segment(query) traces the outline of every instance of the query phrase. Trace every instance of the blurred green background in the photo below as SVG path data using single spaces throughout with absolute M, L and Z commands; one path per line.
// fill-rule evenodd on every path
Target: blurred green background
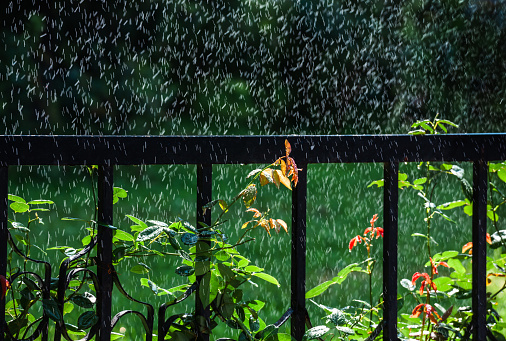
M 2 134 L 232 135 L 237 134 L 359 134 L 406 133 L 415 120 L 439 115 L 460 125 L 450 132 L 499 132 L 505 130 L 506 86 L 506 2 L 502 0 L 402 1 L 291 1 L 287 0 L 173 1 L 17 1 L 6 2 L 1 22 L 0 91 Z M 308 230 L 307 289 L 335 276 L 347 263 L 366 259 L 363 247 L 348 253 L 348 240 L 364 231 L 374 213 L 382 214 L 382 190 L 367 187 L 370 181 L 382 178 L 382 164 L 354 165 L 308 165 Z M 62 216 L 90 218 L 93 212 L 92 185 L 87 169 L 76 167 L 33 167 L 11 167 L 9 191 L 28 199 L 50 198 L 57 204 L 33 232 L 41 246 L 69 245 L 78 248 L 85 232 L 81 223 L 61 221 Z M 130 193 L 116 205 L 115 224 L 127 232 L 131 224 L 124 214 L 170 222 L 179 217 L 195 222 L 196 170 L 194 166 L 141 166 L 116 168 L 115 184 Z M 289 306 L 290 235 L 282 234 L 270 237 L 258 229 L 255 242 L 240 249 L 281 281 L 281 289 L 269 284 L 250 288 L 248 296 L 268 301 L 263 318 L 273 323 Z M 409 189 L 400 191 L 400 278 L 410 278 L 413 272 L 422 270 L 425 259 L 422 242 L 410 236 L 415 232 L 424 232 L 423 200 Z M 456 225 L 441 219 L 433 226 L 438 250 L 458 250 L 471 239 L 471 219 L 458 210 L 451 213 Z M 231 198 L 247 183 L 244 178 L 254 166 L 214 166 L 213 198 Z M 332 306 L 348 306 L 353 298 L 367 299 L 367 276 L 359 274 L 350 277 L 342 286 L 334 286 L 316 301 Z M 266 187 L 260 189 L 258 206 L 289 222 L 291 193 Z M 167 297 L 155 297 L 148 288 L 140 286 L 140 277 L 126 267 L 117 272 L 134 297 L 160 305 Z M 175 263 L 158 260 L 149 277 L 165 289 L 184 280 L 174 274 Z M 450 178 L 435 192 L 437 204 L 462 198 L 459 183 Z M 232 239 L 249 215 L 238 209 L 232 213 L 227 230 Z M 136 320 L 128 317 L 115 330 L 125 326 L 127 338 L 136 339 Z M 34 250 L 35 255 L 58 262 L 64 257 L 56 250 L 45 254 Z M 411 178 L 420 177 L 415 165 L 400 165 Z M 375 293 L 381 292 L 381 266 L 376 267 Z M 317 323 L 320 314 L 308 301 L 310 312 Z M 131 305 L 118 299 L 116 312 Z M 375 255 L 381 255 L 381 246 L 377 244 Z M 470 181 L 469 165 L 463 165 Z

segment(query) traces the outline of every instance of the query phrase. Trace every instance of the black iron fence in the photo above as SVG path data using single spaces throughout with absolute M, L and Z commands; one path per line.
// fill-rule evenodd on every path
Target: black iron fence
M 361 163 L 384 162 L 384 192 L 383 287 L 384 313 L 382 326 L 384 340 L 397 340 L 397 275 L 398 166 L 400 162 L 443 161 L 465 161 L 473 163 L 473 211 L 472 230 L 473 252 L 472 275 L 473 340 L 486 340 L 486 257 L 487 161 L 506 160 L 506 134 L 451 134 L 423 136 L 394 135 L 376 136 L 171 136 L 163 137 L 123 136 L 1 136 L 0 142 L 0 274 L 6 276 L 8 247 L 29 261 L 43 263 L 45 267 L 44 275 L 30 273 L 40 287 L 43 298 L 49 299 L 51 282 L 51 266 L 47 263 L 28 258 L 17 248 L 8 231 L 7 209 L 8 167 L 20 165 L 99 165 L 98 194 L 98 221 L 113 225 L 113 173 L 115 165 L 180 164 L 197 164 L 197 220 L 210 224 L 210 211 L 204 215 L 200 208 L 211 200 L 212 164 L 225 164 L 270 163 L 283 153 L 285 138 L 294 146 L 292 155 L 301 169 L 298 185 L 294 188 L 292 199 L 291 306 L 278 323 L 291 319 L 291 334 L 300 341 L 305 331 L 306 316 L 305 296 L 307 164 L 316 163 Z M 69 281 L 80 272 L 88 272 L 95 283 L 97 298 L 96 313 L 100 319 L 90 330 L 85 340 L 96 336 L 99 341 L 110 340 L 113 327 L 123 315 L 134 314 L 139 317 L 146 331 L 146 339 L 151 340 L 154 325 L 154 309 L 152 305 L 135 300 L 122 287 L 115 272 L 111 271 L 112 257 L 112 229 L 99 225 L 97 237 L 81 252 L 68 259 L 60 266 L 58 288 L 59 309 L 63 309 L 64 294 Z M 129 299 L 145 305 L 146 313 L 127 310 L 111 316 L 112 291 L 114 286 Z M 68 263 L 90 251 L 97 245 L 97 274 L 88 269 L 67 269 Z M 26 340 L 47 339 L 49 319 L 45 311 L 38 327 Z M 168 306 L 163 304 L 159 309 L 158 328 L 159 339 L 163 339 L 172 320 L 164 316 Z M 185 296 L 196 295 L 196 313 L 206 316 L 206 308 L 201 304 L 195 284 L 187 292 Z M 11 339 L 3 312 L 0 316 L 0 341 Z M 65 325 L 62 321 L 56 324 L 55 340 L 68 337 Z M 5 298 L 0 299 L 0 310 L 5 311 Z M 14 282 L 19 273 L 8 279 Z M 208 335 L 200 335 L 204 340 Z

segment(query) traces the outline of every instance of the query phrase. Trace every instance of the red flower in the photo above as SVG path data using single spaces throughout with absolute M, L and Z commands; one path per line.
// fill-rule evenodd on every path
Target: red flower
M 376 240 L 381 235 L 382 238 L 384 234 L 384 232 L 383 228 L 379 227 L 374 227 L 375 222 L 378 220 L 378 214 L 374 214 L 373 218 L 370 221 L 371 227 L 366 228 L 364 232 L 364 236 L 365 236 L 369 233 L 371 233 L 371 238 L 373 238 L 375 233 L 376 233 Z
M 422 295 L 425 288 L 426 287 L 427 287 L 429 291 L 431 287 L 434 291 L 438 291 L 436 286 L 432 281 L 427 273 L 422 273 L 416 272 L 412 277 L 412 285 L 415 285 L 418 278 L 423 277 L 424 279 L 421 283 L 420 291 L 420 295 Z
M 374 214 L 372 219 L 370 221 L 372 227 L 374 227 L 374 223 L 376 222 L 378 218 L 378 214 Z
M 349 244 L 349 250 L 351 253 L 352 248 L 358 243 L 361 243 L 363 239 L 360 235 L 355 236 L 357 237 L 352 238 Z
M 410 317 L 415 318 L 419 317 L 422 312 L 423 311 L 426 315 L 426 317 L 430 319 L 433 323 L 437 323 L 437 319 L 440 319 L 440 317 L 434 307 L 433 307 L 429 304 L 418 304 L 414 309 Z
M 0 275 L 0 279 L 1 293 L 1 299 L 3 300 L 6 294 L 7 290 L 8 289 L 10 288 L 10 284 L 8 280 L 2 275 Z
M 437 267 L 441 265 L 442 266 L 449 268 L 449 265 L 445 262 L 437 262 L 437 264 L 434 262 L 432 258 L 430 258 L 431 264 L 433 270 L 433 274 L 438 274 L 438 272 Z

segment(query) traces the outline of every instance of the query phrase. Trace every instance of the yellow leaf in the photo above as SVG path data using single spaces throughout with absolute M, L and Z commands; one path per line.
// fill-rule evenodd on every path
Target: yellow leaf
M 245 189 L 241 192 L 242 198 L 246 207 L 247 208 L 248 208 L 253 204 L 256 199 L 257 192 L 256 187 L 254 184 L 251 184 Z
M 272 169 L 266 169 L 264 170 L 263 170 L 260 176 L 260 182 L 262 186 L 263 186 L 269 183 L 273 183 L 274 182 L 272 174 Z
M 245 223 L 244 223 L 241 228 L 242 229 L 246 228 L 249 223 L 253 221 L 249 221 Z
M 245 211 L 247 212 L 254 212 L 254 214 L 253 218 L 257 218 L 261 216 L 260 210 L 259 212 L 258 209 L 254 208 L 250 208 Z
M 284 160 L 280 160 L 280 164 L 281 172 L 285 175 L 287 175 L 287 169 L 286 164 Z
M 268 232 L 269 236 L 271 235 L 269 230 L 270 228 L 269 223 L 266 219 L 262 219 L 259 223 L 260 227 L 261 226 Z
M 223 200 L 219 200 L 219 204 L 220 208 L 224 211 L 228 211 L 228 204 Z
M 288 156 L 291 152 L 291 146 L 289 142 L 287 141 L 289 140 L 285 140 L 285 146 L 286 156 Z
M 286 233 L 288 233 L 286 221 L 285 223 L 284 221 L 280 219 L 276 219 L 277 222 L 282 226 Z
M 284 175 L 282 171 L 278 170 L 276 170 L 277 173 L 281 184 L 282 184 L 286 187 L 291 190 L 291 184 L 289 178 Z
M 279 189 L 280 185 L 280 177 L 278 172 L 282 172 L 281 171 L 275 170 L 273 170 L 273 181 L 277 188 Z

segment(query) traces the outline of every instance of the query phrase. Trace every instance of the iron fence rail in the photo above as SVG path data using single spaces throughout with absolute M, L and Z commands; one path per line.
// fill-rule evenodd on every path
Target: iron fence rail
M 473 214 L 472 225 L 473 255 L 472 300 L 474 316 L 472 326 L 474 340 L 486 340 L 486 229 L 487 161 L 506 160 L 506 134 L 456 134 L 423 136 L 397 135 L 317 136 L 56 136 L 0 136 L 0 274 L 6 276 L 8 241 L 8 167 L 19 165 L 99 165 L 98 194 L 99 221 L 112 225 L 113 177 L 114 165 L 173 164 L 197 164 L 197 220 L 210 224 L 210 210 L 204 215 L 200 208 L 212 199 L 212 164 L 227 164 L 270 163 L 284 153 L 284 142 L 287 138 L 293 147 L 291 155 L 303 170 L 299 175 L 299 182 L 292 194 L 291 307 L 279 322 L 284 322 L 291 315 L 291 334 L 300 341 L 305 331 L 306 316 L 305 295 L 307 165 L 318 163 L 359 163 L 384 162 L 384 211 L 383 272 L 384 315 L 383 332 L 384 340 L 397 340 L 397 324 L 398 186 L 399 162 L 442 161 L 465 161 L 473 163 Z M 147 303 L 147 315 L 131 311 L 124 311 L 111 318 L 112 289 L 117 280 L 115 272 L 111 271 L 112 253 L 112 230 L 99 225 L 97 244 L 97 277 L 100 287 L 97 291 L 97 314 L 100 318 L 97 326 L 91 329 L 101 341 L 109 340 L 113 326 L 123 315 L 134 312 L 140 317 L 146 330 L 147 341 L 151 339 L 153 328 L 153 307 Z M 201 302 L 196 289 L 196 295 L 196 312 L 205 319 L 209 318 L 208 302 Z M 0 313 L 0 341 L 9 339 L 4 313 Z M 158 332 L 166 333 L 168 320 L 164 319 L 166 307 L 161 306 Z M 55 339 L 60 340 L 65 327 L 58 324 Z M 5 299 L 0 299 L 0 310 L 5 312 Z M 46 315 L 40 323 L 47 329 L 48 320 Z M 41 279 L 45 292 L 50 284 Z M 42 339 L 47 338 L 47 331 L 41 331 Z M 205 340 L 209 335 L 202 333 L 198 337 Z

